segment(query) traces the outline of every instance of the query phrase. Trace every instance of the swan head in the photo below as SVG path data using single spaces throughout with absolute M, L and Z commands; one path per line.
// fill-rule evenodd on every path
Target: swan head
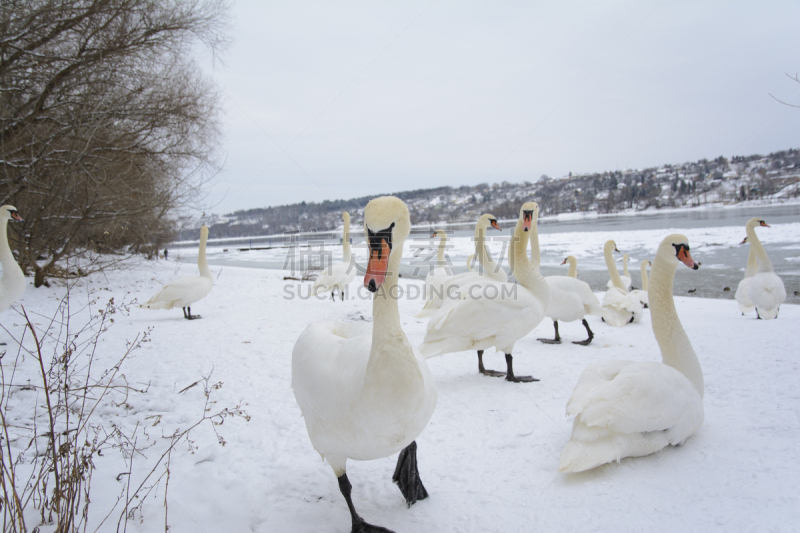
M 344 226 L 347 227 L 350 225 L 350 217 L 349 213 L 345 211 L 342 215 L 342 219 L 344 223 Z
M 497 220 L 493 215 L 489 214 L 483 214 L 478 220 L 476 227 L 485 229 L 491 227 L 497 230 L 501 230 Z
M 438 237 L 442 238 L 446 237 L 446 231 L 441 229 L 437 229 L 432 232 L 431 239 Z
M 522 221 L 522 227 L 523 231 L 527 232 L 531 230 L 531 227 L 534 220 L 538 219 L 539 207 L 537 202 L 532 201 L 530 202 L 525 202 L 520 209 L 520 221 Z
M 745 237 L 739 244 L 741 244 L 739 245 L 747 243 L 747 239 L 748 240 L 746 236 Z
M 571 255 L 569 256 L 567 256 L 560 265 L 563 265 L 568 263 L 571 265 L 577 263 L 577 261 L 575 257 Z
M 11 205 L 4 205 L 0 210 L 0 216 L 4 219 L 9 220 L 9 219 L 21 222 L 25 222 L 20 216 L 17 211 L 15 207 Z
M 364 286 L 371 292 L 377 292 L 384 282 L 387 275 L 393 273 L 393 269 L 398 269 L 403 245 L 410 232 L 410 219 L 408 209 L 403 201 L 398 198 L 389 196 L 372 199 L 365 208 L 364 217 L 365 236 L 367 241 L 369 254 L 367 272 L 364 279 Z
M 749 220 L 746 225 L 746 228 L 754 228 L 757 226 L 766 227 L 770 227 L 764 220 L 757 217 L 756 217 Z
M 614 240 L 607 240 L 604 246 L 604 251 L 612 252 L 616 252 L 618 253 L 620 252 Z
M 700 264 L 694 261 L 691 256 L 688 240 L 686 236 L 679 234 L 673 234 L 665 238 L 659 246 L 657 254 L 669 260 L 673 264 L 677 266 L 677 263 L 680 262 L 695 270 L 699 269 Z

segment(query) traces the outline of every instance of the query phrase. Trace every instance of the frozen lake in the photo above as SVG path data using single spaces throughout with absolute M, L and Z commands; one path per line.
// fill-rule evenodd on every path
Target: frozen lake
M 539 228 L 542 263 L 541 270 L 544 276 L 566 274 L 567 266 L 558 266 L 568 254 L 578 258 L 579 277 L 598 291 L 605 290 L 608 275 L 602 252 L 603 242 L 614 238 L 620 251 L 631 255 L 629 268 L 635 288 L 641 286 L 639 267 L 641 261 L 654 256 L 656 246 L 667 233 L 682 233 L 689 237 L 694 258 L 703 264 L 700 271 L 692 276 L 678 275 L 675 280 L 675 294 L 732 299 L 737 285 L 743 274 L 749 247 L 739 244 L 745 236 L 744 224 L 752 217 L 762 217 L 771 227 L 757 230 L 778 275 L 782 276 L 787 292 L 787 302 L 800 303 L 800 204 L 772 206 L 690 209 L 603 216 L 577 217 L 570 215 L 540 219 Z M 341 259 L 340 239 L 326 234 L 292 236 L 294 248 L 277 247 L 265 250 L 247 250 L 249 240 L 234 240 L 208 243 L 208 263 L 219 266 L 239 266 L 267 269 L 295 269 L 300 273 L 310 264 L 318 265 Z M 430 227 L 417 226 L 408 242 L 403 268 L 403 276 L 422 279 L 428 272 L 428 262 L 435 259 L 436 244 L 429 239 Z M 471 224 L 445 226 L 450 234 L 446 254 L 454 273 L 466 271 L 466 258 L 473 252 Z M 506 266 L 506 252 L 514 221 L 503 221 L 503 232 L 489 230 L 487 246 L 494 258 Z M 196 261 L 196 243 L 172 247 L 172 256 L 181 262 Z M 351 234 L 356 261 L 360 267 L 364 266 L 366 255 L 362 234 L 354 226 Z M 284 246 L 277 238 L 252 238 L 252 247 Z M 615 254 L 620 271 L 622 267 L 622 254 Z

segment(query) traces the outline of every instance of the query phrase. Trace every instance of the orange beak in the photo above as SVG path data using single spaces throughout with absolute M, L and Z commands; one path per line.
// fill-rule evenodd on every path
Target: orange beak
M 760 226 L 765 227 L 770 227 L 766 222 L 762 221 L 760 222 Z
M 502 230 L 499 226 L 496 220 L 494 220 L 491 222 L 491 226 L 495 229 L 502 231 Z
M 523 230 L 527 232 L 528 231 L 530 231 L 532 223 L 532 212 L 528 211 L 523 211 Z
M 563 265 L 567 263 L 567 259 L 566 259 L 559 265 Z
M 16 211 L 12 212 L 11 213 L 11 217 L 15 220 L 20 222 L 24 222 L 24 221 L 19 215 Z
M 695 270 L 699 268 L 700 265 L 693 260 L 688 250 L 684 247 L 680 247 L 677 257 L 687 266 Z
M 367 268 L 367 272 L 364 281 L 364 286 L 371 292 L 376 292 L 384 283 L 388 267 L 388 263 L 390 250 L 389 246 L 385 239 L 381 239 L 380 250 L 370 250 L 370 255 Z
M 738 244 L 742 245 L 740 244 L 745 244 L 747 241 L 747 237 L 746 237 Z

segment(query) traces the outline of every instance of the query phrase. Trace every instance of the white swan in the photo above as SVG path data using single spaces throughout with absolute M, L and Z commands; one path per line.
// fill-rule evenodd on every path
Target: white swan
M 630 294 L 638 299 L 644 308 L 649 308 L 649 302 L 647 290 L 648 288 L 648 283 L 647 266 L 652 266 L 652 262 L 648 260 L 643 260 L 640 265 L 642 284 L 642 289 L 637 289 L 630 291 Z
M 754 247 L 750 245 L 749 250 L 745 273 L 745 277 L 739 282 L 734 298 L 738 301 L 740 312 L 744 315 L 756 309 L 755 306 L 749 296 L 748 290 L 753 276 L 758 272 L 758 263 Z M 744 244 L 748 241 L 746 236 L 740 244 Z
M 550 289 L 550 302 L 545 315 L 553 320 L 555 335 L 554 339 L 538 338 L 541 342 L 548 344 L 561 344 L 558 321 L 566 322 L 581 321 L 587 332 L 588 338 L 582 341 L 573 341 L 573 343 L 586 346 L 592 342 L 594 335 L 585 318 L 586 315 L 603 316 L 603 311 L 600 302 L 587 283 L 569 275 L 565 276 L 548 276 L 544 278 Z M 541 260 L 538 236 L 538 223 L 534 222 L 530 237 L 531 247 L 531 264 L 536 268 L 540 267 Z M 574 270 L 577 277 L 577 260 L 572 256 L 568 256 L 573 259 L 570 263 L 570 272 Z
M 198 257 L 199 276 L 185 276 L 171 281 L 164 285 L 160 291 L 139 307 L 147 309 L 171 309 L 175 307 L 181 307 L 185 318 L 190 320 L 203 318 L 199 315 L 192 315 L 190 305 L 206 297 L 210 292 L 213 286 L 213 278 L 206 259 L 206 246 L 209 230 L 207 226 L 203 225 L 200 232 L 201 236 Z
M 8 243 L 7 228 L 8 220 L 23 221 L 14 206 L 8 205 L 4 205 L 0 210 L 0 262 L 3 268 L 2 278 L 0 278 L 0 313 L 9 308 L 13 303 L 19 299 L 26 289 L 26 284 L 24 274 L 15 259 Z
M 346 288 L 355 277 L 356 270 L 356 266 L 351 253 L 349 232 L 350 224 L 350 216 L 348 212 L 344 212 L 342 216 L 343 222 L 343 238 L 342 242 L 343 252 L 343 259 L 341 263 L 336 263 L 329 266 L 327 272 L 319 274 L 312 287 L 312 293 L 316 295 L 322 292 L 331 291 L 332 301 L 335 301 L 335 292 L 338 290 L 340 294 L 340 300 L 344 300 Z
M 623 287 L 626 291 L 630 289 L 632 281 L 628 268 L 629 255 L 627 253 L 623 255 L 623 274 L 619 276 Z M 611 288 L 615 285 L 612 279 L 607 282 L 607 287 Z
M 438 248 L 436 262 L 430 266 L 430 270 L 425 279 L 425 292 L 426 304 L 420 313 L 422 313 L 428 308 L 427 304 L 437 296 L 443 294 L 442 289 L 443 285 L 452 277 L 452 271 L 448 268 L 445 254 L 447 235 L 444 230 L 435 230 L 430 239 L 432 239 L 438 236 L 440 240 Z M 469 265 L 472 256 L 470 256 L 470 260 L 468 260 L 468 270 L 470 270 Z
M 446 299 L 461 299 L 463 291 L 468 291 L 473 284 L 479 284 L 488 279 L 503 282 L 507 282 L 507 274 L 500 265 L 493 260 L 485 245 L 486 230 L 490 227 L 502 231 L 496 219 L 492 214 L 484 214 L 477 221 L 474 235 L 475 251 L 474 255 L 482 268 L 480 272 L 470 268 L 468 272 L 448 277 L 438 289 L 434 289 L 429 296 L 423 309 L 414 316 L 418 318 L 430 317 L 440 308 Z
M 528 201 L 520 208 L 520 214 L 509 249 L 510 263 L 515 265 L 513 272 L 520 284 L 505 283 L 486 278 L 474 284 L 462 295 L 463 299 L 447 300 L 430 319 L 420 352 L 428 358 L 447 353 L 474 350 L 478 352 L 479 371 L 485 375 L 502 376 L 500 372 L 484 370 L 482 359 L 483 351 L 491 346 L 505 353 L 507 367 L 506 380 L 517 382 L 538 381 L 530 376 L 515 376 L 512 365 L 514 344 L 537 326 L 545 316 L 545 312 L 550 300 L 550 289 L 537 268 L 530 264 L 526 252 L 532 222 L 538 214 L 538 204 Z
M 681 444 L 702 425 L 704 414 L 703 404 L 704 380 L 700 364 L 676 312 L 672 291 L 675 272 L 680 262 L 696 270 L 700 266 L 691 258 L 687 237 L 675 234 L 667 237 L 660 243 L 652 268 L 649 288 L 653 331 L 662 355 L 662 362 L 610 361 L 590 366 L 583 372 L 567 404 L 567 416 L 575 416 L 571 440 L 561 454 L 559 470 L 563 472 L 580 472 L 621 458 L 648 455 L 668 446 Z
M 416 469 L 416 438 L 428 424 L 437 402 L 437 390 L 424 359 L 412 348 L 401 326 L 396 290 L 403 245 L 410 231 L 410 220 L 407 206 L 396 197 L 382 197 L 370 201 L 365 208 L 364 223 L 370 255 L 364 284 L 373 294 L 373 326 L 325 322 L 312 323 L 302 333 L 295 344 L 292 355 L 292 386 L 312 444 L 333 469 L 351 514 L 353 532 L 389 531 L 366 524 L 356 512 L 351 499 L 351 486 L 346 473 L 346 460 L 370 460 L 385 457 L 402 450 L 393 479 L 397 482 L 409 505 L 427 496 Z
M 602 301 L 603 313 L 602 320 L 615 327 L 621 327 L 629 323 L 641 321 L 643 313 L 643 308 L 638 298 L 634 297 L 627 292 L 623 285 L 612 256 L 612 251 L 618 251 L 613 240 L 605 242 L 604 251 L 605 260 L 612 282 L 614 286 L 606 291 Z
M 748 294 L 755 307 L 758 318 L 769 319 L 777 318 L 780 306 L 786 298 L 786 292 L 782 279 L 774 273 L 772 264 L 764 248 L 755 232 L 755 226 L 770 227 L 763 219 L 753 218 L 746 224 L 747 236 L 750 246 L 754 247 L 758 262 L 758 272 L 753 276 L 748 289 Z
M 577 270 L 577 259 L 571 255 L 566 257 L 560 265 L 569 264 L 569 269 L 567 275 L 568 276 L 573 278 L 577 278 L 578 271 Z

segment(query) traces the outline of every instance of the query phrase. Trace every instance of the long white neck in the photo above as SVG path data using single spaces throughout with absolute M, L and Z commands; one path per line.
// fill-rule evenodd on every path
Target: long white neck
M 604 247 L 604 256 L 611 280 L 614 286 L 627 292 L 626 288 L 622 283 L 615 263 L 613 259 L 612 253 L 615 248 L 612 241 L 608 241 Z
M 574 257 L 570 256 L 568 257 L 569 269 L 569 270 L 567 275 L 570 277 L 577 278 L 577 261 Z
M 758 261 L 758 272 L 773 272 L 774 270 L 771 262 L 752 225 L 748 224 L 746 228 L 748 240 L 751 246 L 751 250 L 755 250 L 756 257 Z
M 641 264 L 642 290 L 647 291 L 648 289 L 648 278 L 647 269 L 648 261 L 644 260 Z
M 343 236 L 343 263 L 349 263 L 351 259 L 351 253 L 350 240 L 349 233 L 350 221 L 349 217 L 344 217 Z
M 198 266 L 200 275 L 209 279 L 213 279 L 210 269 L 209 269 L 206 257 L 207 232 L 201 232 L 201 237 L 198 255 Z
M 442 267 L 442 269 L 445 265 L 445 252 L 447 236 L 445 231 L 441 230 L 438 232 L 440 235 L 440 241 L 438 250 L 437 255 L 437 260 L 435 266 Z
M 697 357 L 679 319 L 674 303 L 673 292 L 673 282 L 678 263 L 668 261 L 657 255 L 651 271 L 648 295 L 652 321 L 653 332 L 661 350 L 663 363 L 676 369 L 685 375 L 693 385 L 702 398 L 704 393 L 704 377 Z
M 530 260 L 533 266 L 540 267 L 541 262 L 539 241 L 538 234 L 538 219 L 532 221 L 531 233 L 530 238 L 530 245 L 531 249 L 530 254 Z
M 758 262 L 755 250 L 751 243 L 749 247 L 749 251 L 746 268 L 745 277 L 752 277 L 757 273 L 758 269 Z
M 534 219 L 529 232 L 524 231 L 522 218 L 517 223 L 511 241 L 509 249 L 509 263 L 513 265 L 513 274 L 521 285 L 533 293 L 543 304 L 546 308 L 550 302 L 550 287 L 539 271 L 539 266 L 531 262 L 526 254 L 529 240 L 533 240 L 537 243 L 535 251 L 538 257 L 538 239 L 536 235 L 536 226 Z
M 19 268 L 14 258 L 9 245 L 7 234 L 7 227 L 8 219 L 0 218 L 0 263 L 3 267 L 3 275 Z
M 629 278 L 630 280 L 630 275 L 628 269 L 628 262 L 629 258 L 628 254 L 624 254 L 623 257 L 623 275 Z
M 490 274 L 499 272 L 499 267 L 495 261 L 493 261 L 485 245 L 485 241 L 486 227 L 478 224 L 475 231 L 475 254 L 479 263 L 483 268 L 484 274 Z

